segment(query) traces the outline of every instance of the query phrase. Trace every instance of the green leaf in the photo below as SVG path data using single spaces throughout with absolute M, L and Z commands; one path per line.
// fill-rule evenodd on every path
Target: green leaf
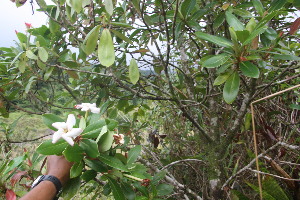
M 159 196 L 170 195 L 168 194 L 172 193 L 174 187 L 172 185 L 166 184 L 161 184 L 156 187 L 157 191 L 157 195 Z
M 35 80 L 36 76 L 31 76 L 33 77 L 29 77 L 31 78 L 29 79 L 27 84 L 25 88 L 25 93 L 28 93 L 30 89 L 32 84 Z
M 112 145 L 114 139 L 113 136 L 114 132 L 110 131 L 106 132 L 108 133 L 103 134 L 103 135 L 100 139 L 98 143 L 98 148 L 100 152 L 104 152 L 110 149 Z
M 63 154 L 68 161 L 71 162 L 80 162 L 82 160 L 84 151 L 78 144 L 74 144 L 74 146 L 69 146 L 71 145 L 67 146 L 67 147 L 63 153 Z
M 46 50 L 44 49 L 46 48 L 40 47 L 38 49 L 38 55 L 41 60 L 41 61 L 46 62 L 48 59 L 48 54 Z
M 279 10 L 287 3 L 286 0 L 273 0 L 271 4 L 270 5 L 270 9 L 269 7 L 268 12 L 272 12 L 278 10 Z
M 272 58 L 275 60 L 291 60 L 300 61 L 300 57 L 293 55 L 276 55 Z
M 110 22 L 111 25 L 116 26 L 128 28 L 135 28 L 129 24 L 125 23 L 117 22 Z M 111 31 L 113 31 L 112 29 Z
M 117 37 L 123 40 L 128 43 L 133 44 L 131 40 L 123 34 L 120 32 L 116 30 L 111 30 Z
M 114 9 L 112 0 L 104 0 L 105 8 L 107 12 L 110 16 L 113 14 L 113 9 Z
M 259 76 L 259 71 L 258 67 L 253 64 L 249 61 L 244 61 L 239 64 L 239 66 L 243 74 L 246 76 L 254 78 L 258 78 Z
M 45 155 L 61 155 L 62 153 L 68 145 L 68 144 L 65 140 L 61 139 L 57 142 L 54 144 L 53 144 L 51 139 L 45 141 L 41 144 L 40 144 L 36 150 L 39 153 Z
M 95 171 L 98 172 L 104 173 L 105 171 L 105 174 L 108 170 L 106 166 L 101 162 L 97 160 L 94 160 L 84 159 L 84 161 L 88 167 L 89 167 Z
M 58 130 L 51 125 L 55 122 L 66 122 L 63 119 L 56 115 L 52 114 L 43 114 L 43 121 L 47 127 L 53 130 Z
M 49 67 L 45 73 L 44 75 L 44 79 L 45 81 L 48 80 L 48 79 L 51 75 L 54 69 L 54 67 Z M 38 61 L 39 63 L 39 60 Z
M 97 26 L 95 26 L 87 35 L 83 43 L 83 49 L 86 54 L 89 55 L 94 51 L 97 45 L 97 44 L 99 33 L 101 26 L 99 25 Z
M 129 75 L 130 81 L 133 83 L 131 84 L 136 84 L 138 82 L 140 75 L 139 69 L 136 61 L 133 57 L 130 62 L 129 69 Z
M 126 200 L 126 199 L 120 186 L 115 180 L 109 177 L 108 178 L 109 183 L 111 190 L 112 188 L 113 195 L 115 200 Z
M 191 11 L 192 11 L 196 4 L 196 0 L 184 0 L 184 1 L 181 6 L 181 13 L 185 20 L 189 15 Z
M 27 157 L 28 156 L 25 155 L 17 157 L 10 161 L 1 175 L 5 175 L 9 172 L 15 168 L 20 166 L 22 163 Z
M 234 28 L 235 31 L 241 31 L 245 29 L 244 25 L 237 19 L 237 17 L 228 11 L 226 11 L 225 16 L 226 16 L 226 20 L 230 26 Z
M 215 31 L 218 27 L 219 28 L 220 25 L 223 24 L 224 20 L 225 22 L 225 13 L 223 12 L 221 12 L 215 19 L 213 23 L 213 28 Z
M 242 45 L 243 45 L 243 46 L 248 44 L 252 42 L 252 40 L 258 36 L 259 35 L 266 31 L 267 27 L 265 26 L 263 27 L 262 27 L 258 29 L 256 29 L 252 32 L 251 33 L 248 38 L 244 41 Z
M 232 73 L 233 72 L 226 72 L 224 73 L 219 75 L 215 80 L 213 84 L 214 85 L 220 85 L 224 83 L 229 77 Z
M 81 176 L 81 180 L 82 179 L 87 182 L 88 182 L 93 179 L 97 176 L 97 172 L 93 170 L 89 170 L 85 171 Z
M 300 105 L 296 104 L 290 104 L 289 108 L 290 107 L 292 109 L 300 110 Z
M 208 68 L 213 68 L 218 67 L 223 64 L 227 62 L 227 61 L 230 57 L 230 55 L 223 53 L 224 54 L 219 54 L 215 56 L 211 57 L 208 59 L 204 61 L 202 66 Z
M 195 32 L 195 35 L 201 39 L 203 39 L 213 43 L 219 46 L 221 46 L 231 48 L 233 45 L 233 43 L 229 40 L 225 38 L 217 36 L 215 36 L 201 32 Z
M 115 61 L 115 56 L 114 47 L 111 35 L 109 30 L 105 28 L 102 32 L 98 48 L 98 57 L 101 64 L 107 67 L 111 66 Z
M 248 30 L 250 34 L 251 32 L 252 34 L 252 32 L 255 28 L 257 24 L 256 23 L 255 19 L 253 18 L 251 18 L 247 24 L 246 26 L 246 30 Z
M 133 190 L 131 185 L 127 183 L 123 182 L 121 182 L 121 188 L 123 193 L 126 198 L 126 199 L 131 200 L 135 200 L 136 196 L 135 191 Z
M 38 58 L 31 50 L 27 50 L 26 52 L 26 56 L 31 59 L 37 60 Z
M 238 40 L 242 43 L 246 41 L 250 34 L 248 30 L 245 30 L 241 31 L 236 31 L 236 33 Z
M 99 120 L 95 122 L 96 123 L 91 124 L 84 129 L 81 135 L 83 139 L 84 138 L 97 138 L 103 126 L 107 125 L 106 124 L 105 120 Z
M 76 163 L 74 163 L 70 171 L 70 178 L 74 178 L 81 175 L 83 167 L 84 167 L 84 165 L 82 161 Z
M 20 32 L 18 32 L 17 35 L 18 38 L 21 43 L 27 43 L 27 39 L 28 39 L 26 35 Z
M 260 0 L 252 0 L 253 5 L 257 11 L 259 15 L 263 16 L 263 15 L 265 11 L 262 4 Z
M 165 178 L 165 177 L 167 173 L 167 171 L 165 170 L 163 170 L 159 172 L 154 175 L 153 178 L 151 182 L 153 185 L 157 185 L 159 182 L 160 181 Z
M 127 165 L 130 165 L 136 161 L 141 151 L 141 146 L 139 145 L 137 145 L 128 152 Z
M 82 147 L 82 148 L 88 156 L 92 158 L 97 158 L 95 157 L 99 156 L 98 146 L 96 142 L 93 140 L 88 139 L 84 139 L 80 141 L 80 147 Z
M 82 9 L 82 0 L 70 0 L 71 7 L 78 13 L 80 13 L 80 12 Z
M 99 157 L 100 161 L 108 165 L 109 166 L 122 171 L 128 172 L 128 170 L 126 166 L 118 159 L 114 157 L 105 155 L 100 155 Z
M 238 93 L 240 84 L 240 78 L 238 73 L 236 72 L 234 72 L 227 80 L 224 86 L 223 93 L 223 97 L 226 103 L 231 104 L 235 99 Z
M 81 180 L 80 177 L 75 177 L 77 178 L 70 179 L 64 187 L 61 195 L 62 196 L 64 200 L 69 200 L 73 199 L 73 198 L 79 190 L 81 184 Z

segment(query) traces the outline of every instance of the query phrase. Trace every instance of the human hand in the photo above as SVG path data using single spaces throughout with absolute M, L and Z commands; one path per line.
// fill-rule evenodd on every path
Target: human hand
M 73 164 L 68 161 L 62 156 L 61 156 L 52 155 L 47 157 L 47 175 L 52 175 L 58 178 L 61 182 L 63 186 L 64 186 L 66 182 L 70 179 L 70 170 Z

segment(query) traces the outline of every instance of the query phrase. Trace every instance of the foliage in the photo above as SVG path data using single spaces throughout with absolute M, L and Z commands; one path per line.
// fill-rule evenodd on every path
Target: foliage
M 133 194 L 154 200 L 158 196 L 167 196 L 166 191 L 172 192 L 172 187 L 164 182 L 169 181 L 177 189 L 171 199 L 196 198 L 225 199 L 233 181 L 223 186 L 230 177 L 253 159 L 250 131 L 251 118 L 249 105 L 254 100 L 299 83 L 299 19 L 295 20 L 295 13 L 300 6 L 298 1 L 289 0 L 255 1 L 242 0 L 238 2 L 189 0 L 161 1 L 162 0 L 127 1 L 105 0 L 106 1 L 53 0 L 54 5 L 48 5 L 42 0 L 37 0 L 38 9 L 49 16 L 49 24 L 41 27 L 28 29 L 26 33 L 17 33 L 19 42 L 17 47 L 1 48 L 0 113 L 6 118 L 12 108 L 35 114 L 44 114 L 45 121 L 50 129 L 55 115 L 45 114 L 51 112 L 56 114 L 67 113 L 62 109 L 71 110 L 75 104 L 95 101 L 101 112 L 78 119 L 76 126 L 84 129 L 75 146 L 71 147 L 61 139 L 56 145 L 48 141 L 43 142 L 37 151 L 43 154 L 64 154 L 68 159 L 77 162 L 72 170 L 73 184 L 78 186 L 79 182 L 77 177 L 86 178 L 85 170 L 94 176 L 97 171 L 97 180 L 104 181 L 103 194 L 112 194 L 117 199 L 134 199 Z M 265 149 L 271 147 L 279 140 L 292 144 L 299 139 L 299 130 L 296 126 L 299 122 L 299 93 L 290 92 L 270 101 L 270 105 L 258 105 L 256 109 L 260 148 Z M 169 169 L 165 181 L 156 185 L 144 166 L 136 162 L 137 152 L 130 158 L 116 152 L 117 149 L 129 154 L 137 148 L 128 144 L 143 145 L 143 154 L 139 161 L 158 173 L 163 166 L 173 167 L 173 175 Z M 112 147 L 112 135 L 115 128 L 117 132 L 127 134 L 126 145 Z M 283 149 L 278 147 L 278 152 L 271 152 L 272 157 L 288 159 L 298 164 L 298 159 L 291 152 L 278 154 Z M 195 159 L 202 161 L 204 166 L 189 163 L 183 166 L 172 166 L 177 161 Z M 131 180 L 131 176 L 142 179 L 150 179 L 150 187 L 145 187 Z M 266 161 L 261 164 L 265 171 L 274 171 L 285 177 Z M 284 168 L 290 175 L 295 174 L 295 169 Z M 285 185 L 296 195 L 298 189 Z M 253 174 L 247 176 L 250 181 L 256 180 Z M 238 184 L 245 184 L 242 179 L 235 178 Z M 244 195 L 253 197 L 251 191 L 247 190 Z M 22 99 L 27 104 L 26 108 L 19 103 Z M 136 188 L 125 193 L 124 188 L 132 188 Z M 146 136 L 150 143 L 147 147 Z M 190 173 L 183 174 L 184 169 Z M 275 112 L 280 109 L 281 115 Z M 160 145 L 160 149 L 152 148 Z M 137 168 L 134 172 L 131 167 Z

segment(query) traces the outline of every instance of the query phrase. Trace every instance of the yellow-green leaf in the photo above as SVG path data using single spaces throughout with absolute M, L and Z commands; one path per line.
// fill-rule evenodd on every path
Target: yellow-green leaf
M 111 15 L 113 14 L 113 8 L 114 10 L 113 5 L 113 4 L 112 0 L 104 0 L 105 8 L 108 14 Z
M 224 73 L 219 75 L 215 80 L 213 84 L 214 85 L 220 85 L 224 83 L 228 78 L 231 74 L 231 72 L 226 72 Z
M 98 48 L 98 57 L 101 64 L 107 67 L 111 66 L 114 62 L 115 60 L 115 56 L 114 47 L 111 35 L 109 30 L 108 29 L 104 29 L 102 32 Z
M 222 65 L 227 62 L 227 60 L 231 57 L 227 54 L 221 54 L 214 56 L 208 59 L 203 62 L 203 67 L 209 68 L 213 68 L 218 67 L 221 65 Z
M 70 0 L 71 7 L 78 13 L 82 10 L 82 0 Z
M 39 47 L 38 51 L 38 55 L 41 60 L 41 61 L 46 62 L 48 59 L 48 54 L 46 50 L 44 49 L 46 48 L 40 47 Z
M 99 33 L 101 26 L 99 25 L 95 27 L 87 34 L 87 35 L 83 43 L 84 46 L 83 49 L 86 54 L 89 55 L 94 51 L 97 45 L 97 41 L 98 39 Z
M 27 50 L 26 52 L 26 56 L 31 59 L 37 60 L 38 58 L 31 50 Z
M 238 93 L 240 84 L 240 78 L 238 73 L 236 72 L 234 72 L 227 80 L 224 86 L 223 93 L 223 97 L 226 103 L 231 104 L 235 99 Z
M 134 84 L 136 84 L 139 79 L 140 75 L 140 74 L 136 60 L 133 57 L 130 62 L 129 71 L 129 75 L 130 81 Z

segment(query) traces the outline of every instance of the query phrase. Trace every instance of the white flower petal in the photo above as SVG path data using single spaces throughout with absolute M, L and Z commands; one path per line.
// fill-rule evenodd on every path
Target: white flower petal
M 81 110 L 82 111 L 86 111 L 90 110 L 90 108 L 86 106 L 83 106 Z
M 79 128 L 73 128 L 73 129 L 68 132 L 69 133 L 64 134 L 64 136 L 69 137 L 76 137 L 82 133 L 83 131 L 83 129 Z
M 81 109 L 83 106 L 80 104 L 73 106 L 77 109 Z
M 73 114 L 69 114 L 67 120 L 66 124 L 67 124 L 68 131 L 72 130 L 73 126 L 76 124 L 76 120 L 74 115 Z
M 53 134 L 52 143 L 55 143 L 62 137 L 63 131 L 64 133 L 63 129 L 59 129 L 58 131 Z
M 67 124 L 64 122 L 54 122 L 56 123 L 52 123 L 52 126 L 57 129 L 66 129 L 67 128 Z
M 90 109 L 92 113 L 100 113 L 100 108 L 95 107 L 91 107 Z
M 62 138 L 72 146 L 74 145 L 74 142 L 72 138 L 70 137 L 65 136 L 65 133 L 64 135 L 63 133 Z

